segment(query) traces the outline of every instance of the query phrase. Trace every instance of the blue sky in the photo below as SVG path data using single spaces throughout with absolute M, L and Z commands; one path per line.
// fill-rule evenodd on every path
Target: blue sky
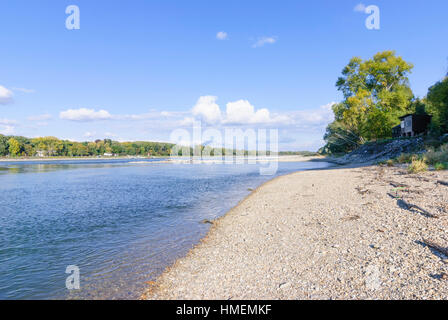
M 332 118 L 330 104 L 342 100 L 334 85 L 342 69 L 352 56 L 368 58 L 379 51 L 392 49 L 416 66 L 409 80 L 416 96 L 425 96 L 428 87 L 443 77 L 448 68 L 448 23 L 446 18 L 447 0 L 407 1 L 397 0 L 373 1 L 280 1 L 201 1 L 161 1 L 139 0 L 128 1 L 44 0 L 3 0 L 0 5 L 0 133 L 29 136 L 52 136 L 81 141 L 107 137 L 122 141 L 127 140 L 168 141 L 173 129 L 189 126 L 192 119 L 200 119 L 207 125 L 216 127 L 237 126 L 244 128 L 278 128 L 281 150 L 315 150 L 323 144 L 322 137 L 326 126 Z M 370 30 L 365 27 L 366 13 L 354 8 L 360 4 L 377 6 L 380 10 L 380 30 Z M 80 30 L 66 30 L 66 8 L 76 4 L 80 10 Z

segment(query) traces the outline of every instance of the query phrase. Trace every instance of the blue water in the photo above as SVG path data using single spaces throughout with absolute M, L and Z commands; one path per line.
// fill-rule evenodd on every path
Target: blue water
M 273 177 L 259 175 L 259 165 L 200 164 L 136 163 L 125 160 L 97 161 L 17 162 L 0 163 L 0 299 L 137 299 L 145 288 L 145 281 L 154 280 L 166 267 L 185 254 L 208 232 L 209 225 L 200 222 L 204 219 L 214 219 L 222 215 L 250 193 L 249 188 L 254 188 Z M 327 162 L 280 162 L 276 176 L 300 170 L 327 167 Z M 69 275 L 65 273 L 67 265 L 77 265 L 80 269 L 81 290 L 68 291 L 64 283 Z

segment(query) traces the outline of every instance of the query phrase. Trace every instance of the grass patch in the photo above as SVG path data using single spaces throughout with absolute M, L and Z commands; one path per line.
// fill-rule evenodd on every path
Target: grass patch
M 418 173 L 427 171 L 428 167 L 428 166 L 424 159 L 414 159 L 408 168 L 408 172 L 411 173 Z
M 393 167 L 394 165 L 394 160 L 391 159 L 386 161 L 386 165 L 389 167 Z

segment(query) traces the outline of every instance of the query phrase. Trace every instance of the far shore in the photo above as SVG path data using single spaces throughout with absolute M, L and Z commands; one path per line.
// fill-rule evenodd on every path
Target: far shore
M 4 157 L 0 158 L 0 162 L 26 162 L 33 161 L 37 162 L 56 161 L 81 161 L 96 160 L 101 161 L 101 160 L 105 161 L 116 160 L 142 160 L 161 159 L 168 158 L 166 157 L 157 157 L 147 158 L 129 157 L 124 157 L 31 157 L 27 158 L 23 157 L 17 158 L 6 158 Z
M 409 174 L 404 167 L 358 166 L 333 168 L 322 170 L 302 171 L 273 179 L 260 187 L 224 216 L 214 221 L 208 235 L 184 257 L 178 260 L 154 282 L 148 282 L 148 288 L 141 299 L 211 299 L 228 300 L 281 299 L 448 299 L 448 240 L 446 233 L 448 226 L 448 187 L 439 181 L 448 181 L 448 171 L 433 171 L 420 174 Z
M 178 162 L 202 162 L 204 163 L 216 161 L 216 159 L 204 158 L 206 159 L 190 158 L 186 159 L 182 158 L 170 158 L 170 156 L 139 157 L 125 156 L 120 156 L 118 157 L 36 157 L 22 158 L 24 157 L 16 158 L 0 158 L 0 162 L 35 162 L 68 161 L 90 161 L 94 160 L 99 161 L 124 160 L 128 160 L 136 162 L 140 161 L 144 162 L 147 160 L 160 160 L 164 159 L 163 163 Z M 289 155 L 281 155 L 274 157 L 259 157 L 255 160 L 258 162 L 268 161 L 291 162 L 314 161 L 326 161 L 326 157 L 322 156 L 311 156 Z M 241 157 L 245 160 L 249 160 L 249 157 Z M 234 157 L 231 159 L 235 159 L 238 157 Z

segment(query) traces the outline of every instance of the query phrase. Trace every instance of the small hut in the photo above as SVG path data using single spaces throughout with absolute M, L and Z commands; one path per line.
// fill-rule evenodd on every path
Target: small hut
M 407 114 L 399 118 L 401 121 L 400 125 L 396 126 L 397 127 L 392 128 L 392 134 L 394 138 L 401 137 L 412 137 L 418 135 L 427 133 L 432 116 L 428 115 L 411 114 Z

